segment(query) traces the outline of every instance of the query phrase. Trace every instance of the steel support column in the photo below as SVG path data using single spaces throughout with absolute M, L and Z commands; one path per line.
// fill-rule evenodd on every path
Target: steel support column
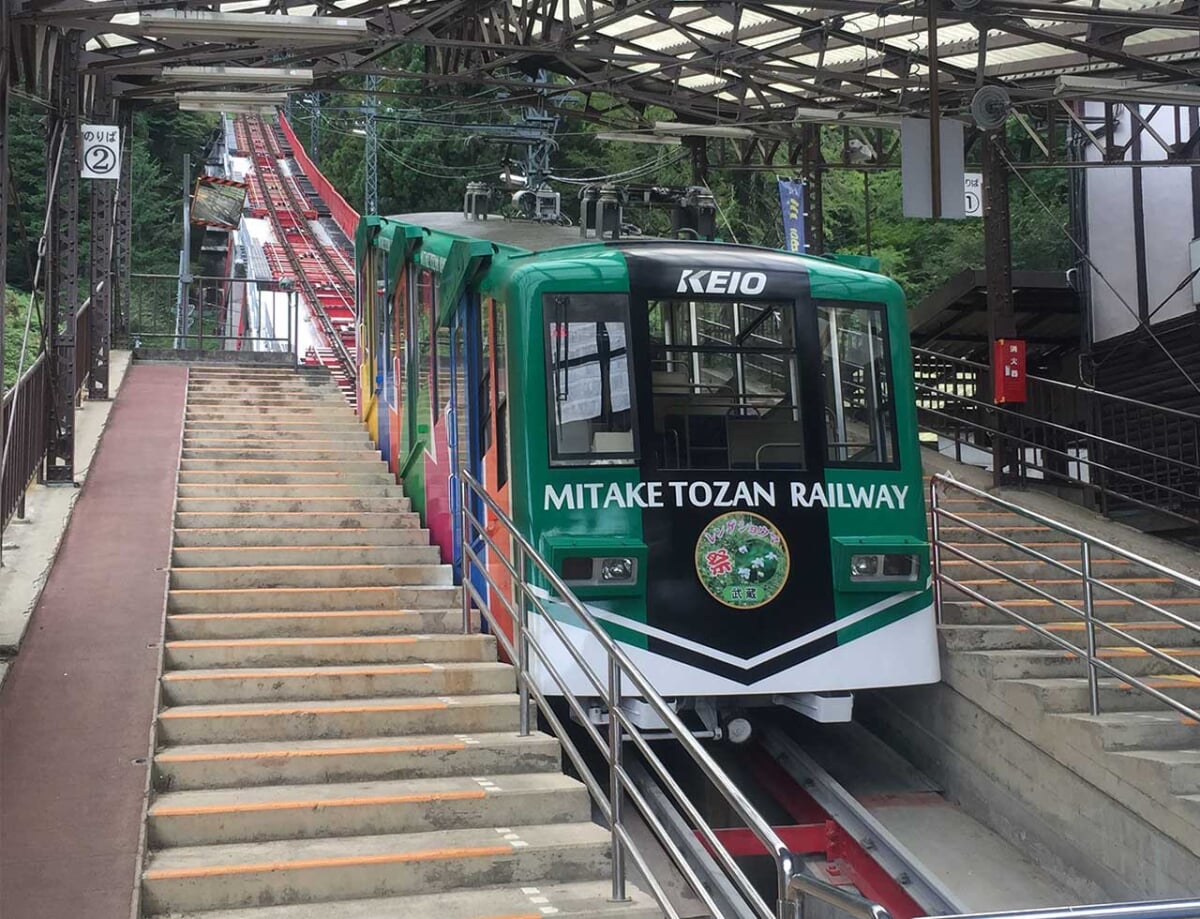
M 1012 284 L 1012 257 L 1009 188 L 1009 168 L 1005 158 L 1005 136 L 1002 130 L 986 135 L 983 151 L 984 244 L 987 288 L 989 343 L 993 380 L 1003 370 L 995 364 L 995 340 L 1017 337 Z M 996 486 L 1015 479 L 1018 474 L 1016 443 L 1004 433 L 1011 425 L 1005 413 L 997 413 L 996 422 L 997 433 L 993 445 L 993 475 Z M 1011 471 L 1006 477 L 1005 466 L 1011 466 Z
M 9 0 L 0 0 L 0 406 L 6 393 L 5 378 L 5 350 L 4 335 L 6 307 L 6 272 L 8 252 L 7 228 L 8 222 L 9 176 L 9 94 L 8 90 L 11 59 L 11 40 L 9 26 Z M 0 480 L 3 474 L 7 427 L 4 423 L 4 413 L 0 408 Z M 3 566 L 3 536 L 5 520 L 0 508 L 0 566 Z
M 51 208 L 50 230 L 47 239 L 46 290 L 46 316 L 50 373 L 49 436 L 45 466 L 46 484 L 68 484 L 74 482 L 76 366 L 76 330 L 75 313 L 79 303 L 78 269 L 79 189 L 79 32 L 68 32 L 63 36 L 55 62 L 53 109 L 48 119 L 47 176 L 54 177 L 57 157 L 57 180 Z
M 89 184 L 90 226 L 90 288 L 91 304 L 89 312 L 90 328 L 88 366 L 88 399 L 109 399 L 109 368 L 111 333 L 113 238 L 113 209 L 115 201 L 115 182 L 107 179 L 92 179 Z M 110 97 L 111 78 L 101 74 L 96 80 L 91 111 L 95 123 L 107 124 L 112 122 L 115 106 Z
M 365 145 L 364 168 L 364 214 L 371 215 L 378 213 L 378 127 L 377 122 L 379 77 L 375 74 L 368 74 L 365 79 L 367 97 L 365 101 Z
M 120 102 L 117 106 L 117 117 L 121 141 L 121 158 L 120 175 L 117 183 L 113 238 L 114 242 L 113 286 L 115 291 L 109 308 L 115 309 L 115 316 L 112 325 L 115 338 L 130 345 L 130 328 L 131 296 L 130 285 L 132 248 L 131 231 L 132 155 L 133 108 L 129 102 Z

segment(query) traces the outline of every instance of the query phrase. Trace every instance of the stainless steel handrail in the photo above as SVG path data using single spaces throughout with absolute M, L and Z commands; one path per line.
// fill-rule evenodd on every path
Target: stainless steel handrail
M 1137 901 L 1069 907 L 963 914 L 956 916 L 930 917 L 930 919 L 1198 919 L 1200 915 L 1200 898 L 1182 898 L 1181 899 L 1150 901 Z
M 622 762 L 622 744 L 631 742 L 708 847 L 710 853 L 760 919 L 793 919 L 797 914 L 796 893 L 810 894 L 846 909 L 862 919 L 887 919 L 886 910 L 819 880 L 802 875 L 799 861 L 690 731 L 667 702 L 496 503 L 473 476 L 464 471 L 459 474 L 464 631 L 472 630 L 472 608 L 478 609 L 515 666 L 520 705 L 520 733 L 529 734 L 529 700 L 534 698 L 610 825 L 613 850 L 613 899 L 626 899 L 625 855 L 631 855 L 667 913 L 676 915 L 621 817 L 626 798 L 633 803 L 681 872 L 710 909 L 716 908 L 701 882 L 645 802 Z M 763 845 L 776 866 L 777 902 L 774 911 L 767 905 L 620 704 L 623 683 L 643 699 L 669 733 Z M 591 724 L 580 698 L 572 692 L 553 659 L 530 633 L 529 613 L 538 612 L 544 625 L 552 632 L 608 708 L 609 718 L 606 738 Z M 591 776 L 580 753 L 530 672 L 535 665 L 550 676 L 588 735 L 609 763 L 610 779 L 607 794 Z M 587 631 L 589 640 L 604 653 L 607 673 L 597 675 L 539 595 L 569 611 Z M 512 615 L 513 635 L 511 642 L 497 621 L 494 611 L 472 582 L 477 574 L 488 586 L 490 595 Z M 481 506 L 511 542 L 511 558 L 502 550 L 473 509 Z M 511 576 L 511 601 L 487 569 L 495 562 Z M 531 567 L 546 586 L 540 587 L 525 576 Z M 486 548 L 487 563 L 474 551 L 477 540 Z
M 1179 572 L 1059 521 L 963 483 L 947 474 L 933 476 L 930 483 L 933 578 L 936 611 L 940 623 L 943 609 L 942 587 L 948 586 L 1021 624 L 1046 640 L 1076 655 L 1082 652 L 1087 669 L 1090 714 L 1100 714 L 1099 680 L 1101 671 L 1133 687 L 1191 719 L 1200 720 L 1200 712 L 1104 660 L 1097 652 L 1096 631 L 1097 627 L 1190 676 L 1200 678 L 1200 669 L 1096 616 L 1095 589 L 1107 590 L 1190 631 L 1200 632 L 1199 625 L 1094 576 L 1092 555 L 1096 547 L 1200 592 L 1200 580 Z M 944 508 L 941 503 L 939 486 L 957 490 L 991 506 L 998 507 L 1080 541 L 1080 569 L 1075 569 Z M 1031 558 L 1081 577 L 1082 609 L 1075 606 L 942 539 L 943 522 L 954 522 L 1026 554 Z M 947 552 L 1015 585 L 1084 621 L 1085 645 L 1083 649 L 944 572 L 942 553 Z

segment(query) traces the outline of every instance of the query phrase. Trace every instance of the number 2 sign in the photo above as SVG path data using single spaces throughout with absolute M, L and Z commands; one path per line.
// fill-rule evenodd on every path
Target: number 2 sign
M 115 125 L 82 125 L 81 130 L 82 151 L 81 158 L 81 177 L 89 179 L 102 179 L 115 180 L 119 177 L 120 149 L 120 134 L 119 127 Z

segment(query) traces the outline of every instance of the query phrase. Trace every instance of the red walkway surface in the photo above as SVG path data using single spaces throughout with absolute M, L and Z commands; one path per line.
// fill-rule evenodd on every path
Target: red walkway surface
M 140 365 L 129 368 L 48 582 L 0 696 L 0 918 L 5 919 L 128 919 L 133 895 L 155 689 L 187 371 L 183 366 Z

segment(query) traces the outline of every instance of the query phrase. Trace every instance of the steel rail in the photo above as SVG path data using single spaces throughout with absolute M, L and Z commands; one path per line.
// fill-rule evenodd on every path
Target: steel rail
M 312 312 L 336 357 L 343 373 L 352 384 L 357 378 L 357 368 L 342 339 L 323 307 L 318 294 L 305 273 L 293 248 L 289 245 L 277 210 L 268 190 L 265 178 L 256 168 L 252 175 L 260 188 L 264 202 L 271 216 L 271 221 L 278 235 L 280 244 L 299 283 L 303 288 L 312 308 Z M 247 118 L 247 135 L 252 146 L 269 156 L 273 155 L 271 150 L 265 149 L 265 123 L 261 116 L 242 116 Z M 286 183 L 280 183 L 287 195 Z M 313 248 L 320 248 L 319 244 L 313 241 Z M 302 210 L 297 216 L 303 221 Z M 307 229 L 301 229 L 301 234 L 307 234 Z M 277 168 L 273 172 L 279 175 Z
M 871 856 L 918 904 L 929 912 L 955 913 L 963 910 L 953 893 L 909 850 L 897 839 L 843 786 L 776 725 L 766 725 L 761 731 L 760 744 L 772 757 L 837 824 L 857 841 Z

